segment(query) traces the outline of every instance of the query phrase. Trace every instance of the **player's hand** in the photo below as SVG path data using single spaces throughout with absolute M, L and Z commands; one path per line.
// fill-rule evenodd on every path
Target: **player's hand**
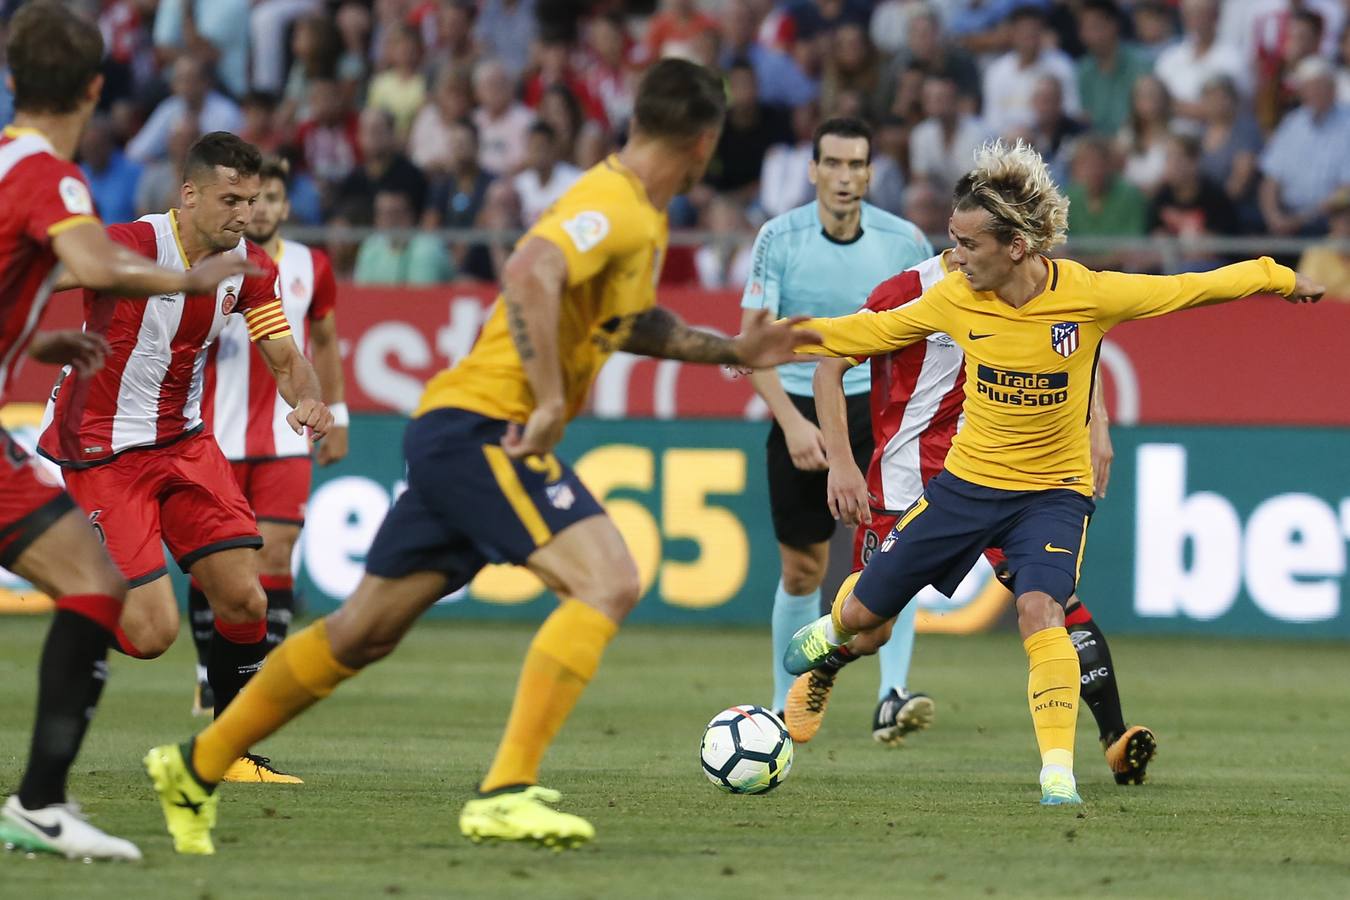
M 559 403 L 538 406 L 530 416 L 523 428 L 517 423 L 510 423 L 500 445 L 510 458 L 519 459 L 531 456 L 542 456 L 551 453 L 561 439 L 566 421 L 563 405 Z
M 37 334 L 32 338 L 28 351 L 30 357 L 44 363 L 72 366 L 80 377 L 86 377 L 95 373 L 102 368 L 109 346 L 103 335 L 76 330 L 59 330 Z
M 317 461 L 320 466 L 326 467 L 339 462 L 347 456 L 349 447 L 349 426 L 333 426 L 323 438 L 319 446 L 317 457 Z
M 287 416 L 287 422 L 298 435 L 304 435 L 306 427 L 310 430 L 313 439 L 318 440 L 325 438 L 333 427 L 333 417 L 331 412 L 322 401 L 310 398 L 301 400 Z
M 757 310 L 746 322 L 744 330 L 732 341 L 739 365 L 750 368 L 766 368 L 794 361 L 796 347 L 822 342 L 821 334 L 811 330 L 795 327 L 810 317 L 798 316 L 778 321 L 772 319 L 768 309 Z
M 823 471 L 828 468 L 826 452 L 823 436 L 819 428 L 804 418 L 783 427 L 786 445 L 793 464 L 797 469 L 805 471 Z
M 865 478 L 851 459 L 838 465 L 830 466 L 827 481 L 827 505 L 833 517 L 852 527 L 857 527 L 861 524 L 871 525 L 872 517 Z
M 1293 292 L 1285 299 L 1292 303 L 1306 303 L 1319 301 L 1325 293 L 1326 287 L 1320 283 L 1316 282 L 1301 274 L 1296 274 L 1296 281 Z
M 1090 452 L 1094 481 L 1094 496 L 1098 499 L 1104 499 L 1107 492 L 1114 452 L 1109 430 L 1109 425 L 1104 418 L 1094 416 L 1089 426 L 1090 432 Z
M 225 253 L 211 256 L 195 265 L 185 273 L 186 293 L 193 294 L 214 293 L 221 282 L 234 275 L 256 276 L 262 274 L 262 270 L 245 257 L 238 256 L 233 253 Z

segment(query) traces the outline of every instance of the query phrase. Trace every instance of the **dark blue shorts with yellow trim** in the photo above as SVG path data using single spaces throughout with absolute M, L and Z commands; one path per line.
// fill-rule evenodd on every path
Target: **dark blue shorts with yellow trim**
M 853 592 L 872 613 L 888 618 L 899 613 L 917 592 L 930 584 L 950 597 L 985 548 L 1001 548 L 1005 553 L 1015 596 L 1036 590 L 1047 593 L 1063 606 L 1075 592 L 1085 545 L 1087 528 L 1096 505 L 1091 499 L 1071 490 L 1009 491 L 973 484 L 944 470 L 927 483 L 923 496 L 909 508 L 870 558 Z
M 417 572 L 432 571 L 446 573 L 452 591 L 465 584 L 488 563 L 524 563 L 533 552 L 571 524 L 605 512 L 571 469 L 552 455 L 512 460 L 500 446 L 509 423 L 463 410 L 448 408 L 431 411 L 411 421 L 404 434 L 404 451 L 407 464 L 407 489 L 396 501 L 378 531 L 367 556 L 367 572 L 391 579 Z

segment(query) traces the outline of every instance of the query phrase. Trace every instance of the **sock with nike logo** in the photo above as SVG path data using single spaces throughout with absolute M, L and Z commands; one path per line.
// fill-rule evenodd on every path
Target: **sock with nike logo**
M 1080 687 L 1078 659 L 1066 629 L 1062 625 L 1037 631 L 1023 641 L 1029 661 L 1028 699 L 1043 765 L 1061 766 L 1071 772 Z

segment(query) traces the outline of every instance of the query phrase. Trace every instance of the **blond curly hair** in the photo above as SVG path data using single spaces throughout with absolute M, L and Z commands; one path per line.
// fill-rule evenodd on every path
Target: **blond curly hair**
M 998 141 L 985 143 L 975 152 L 975 167 L 959 180 L 954 191 L 954 209 L 959 210 L 985 209 L 993 220 L 990 230 L 1006 243 L 1021 235 L 1032 253 L 1045 253 L 1065 242 L 1067 236 L 1069 201 L 1058 189 L 1040 154 L 1028 144 L 1019 139 L 1012 147 Z

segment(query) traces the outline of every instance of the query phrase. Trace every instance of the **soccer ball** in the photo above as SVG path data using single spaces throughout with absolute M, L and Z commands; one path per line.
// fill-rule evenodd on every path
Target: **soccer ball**
M 701 766 L 707 778 L 724 791 L 737 794 L 758 794 L 771 790 L 785 780 L 791 768 L 793 756 L 793 743 L 782 721 L 768 709 L 753 704 L 728 708 L 717 714 L 706 727 L 701 746 Z

